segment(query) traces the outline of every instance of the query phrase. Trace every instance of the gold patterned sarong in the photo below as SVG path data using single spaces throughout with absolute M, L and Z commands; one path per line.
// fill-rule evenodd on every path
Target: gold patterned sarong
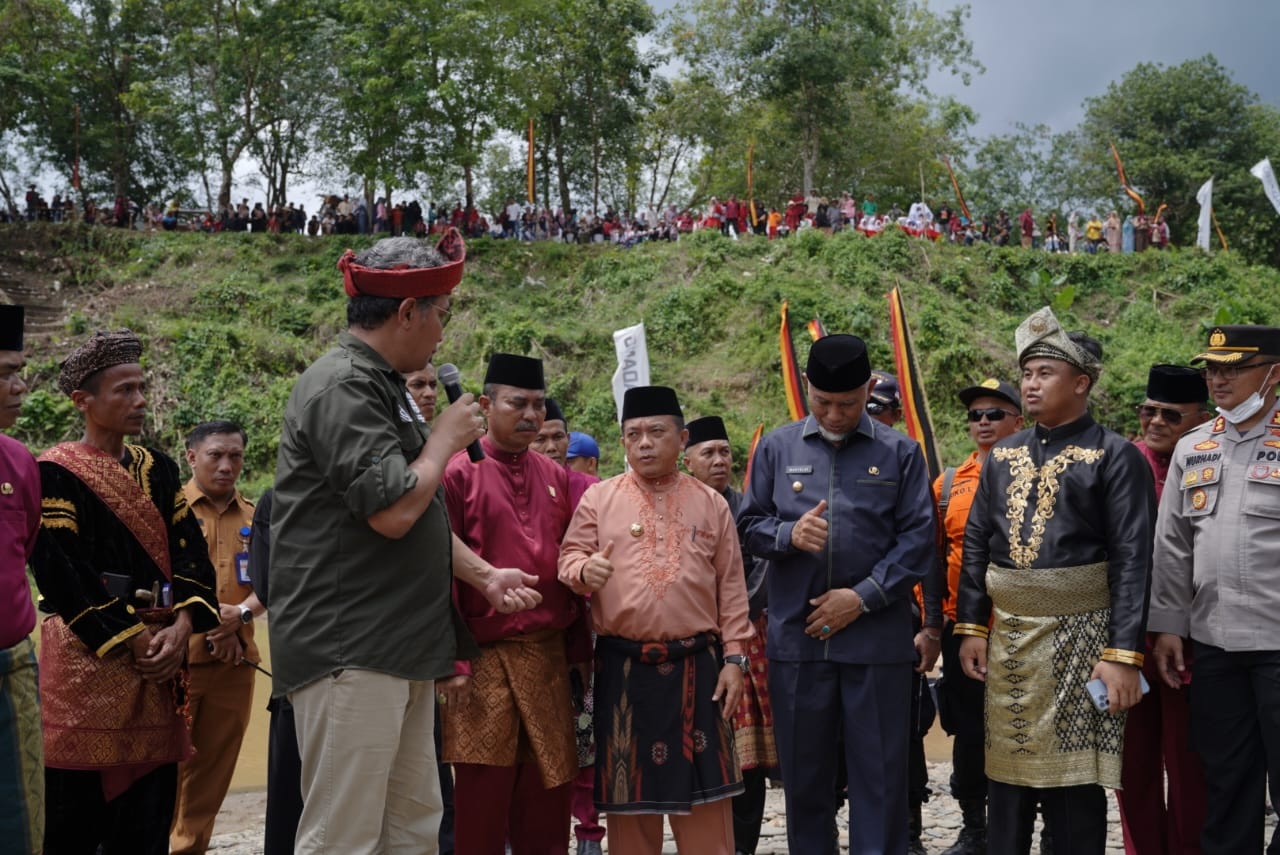
M 1111 610 L 1106 562 L 1065 568 L 1015 569 L 989 565 L 986 578 L 987 591 L 992 599 L 995 619 L 990 632 L 986 692 L 986 771 L 989 778 L 1010 784 L 1045 788 L 1094 784 L 1119 789 L 1125 714 L 1113 716 L 1095 709 L 1084 687 L 1107 645 Z
M 514 766 L 521 762 L 536 761 L 545 787 L 552 788 L 572 781 L 579 773 L 564 631 L 546 630 L 481 645 L 481 654 L 472 660 L 472 686 L 465 702 L 455 708 L 442 708 L 442 755 L 445 762 L 501 766 Z

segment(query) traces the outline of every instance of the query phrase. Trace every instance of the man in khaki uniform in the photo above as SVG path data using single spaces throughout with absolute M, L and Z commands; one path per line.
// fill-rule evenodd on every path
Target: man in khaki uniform
M 196 756 L 180 765 L 176 805 L 170 843 L 172 854 L 201 853 L 207 849 L 218 811 L 227 793 L 251 713 L 255 672 L 245 661 L 261 661 L 253 637 L 253 618 L 264 611 L 248 580 L 247 548 L 254 507 L 235 487 L 242 469 L 246 436 L 237 423 L 215 420 L 198 425 L 186 438 L 186 458 L 193 475 L 183 488 L 187 503 L 201 526 L 215 572 L 221 625 L 208 633 L 193 633 L 188 644 L 188 661 L 190 665 L 189 705 Z

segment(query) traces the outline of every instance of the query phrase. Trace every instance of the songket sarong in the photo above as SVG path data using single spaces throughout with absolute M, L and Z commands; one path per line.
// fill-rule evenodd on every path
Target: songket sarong
M 753 622 L 757 634 L 746 645 L 751 671 L 746 675 L 742 700 L 733 718 L 735 746 L 740 766 L 743 770 L 756 768 L 775 769 L 778 765 L 770 698 L 768 692 L 768 666 L 766 645 L 767 619 L 762 616 Z
M 445 762 L 512 767 L 523 762 L 536 762 L 547 789 L 565 784 L 576 778 L 579 769 L 564 631 L 545 630 L 482 645 L 480 655 L 471 660 L 472 672 L 471 688 L 466 700 L 456 707 L 442 707 L 442 754 Z
M 722 718 L 719 705 L 711 701 L 721 668 L 720 646 L 713 635 L 702 634 L 690 638 L 661 642 L 643 642 L 603 635 L 597 639 L 595 684 L 596 768 L 594 797 L 598 810 L 619 814 L 688 814 L 693 806 L 734 796 L 744 792 L 731 726 Z
M 43 742 L 36 674 L 37 669 L 34 645 L 29 638 L 6 650 L 0 650 L 0 804 L 0 848 L 13 853 L 34 853 L 42 850 L 45 812 Z
M 1106 563 L 1061 568 L 1043 569 L 1011 569 L 990 564 L 985 581 L 993 604 L 994 622 L 990 632 L 985 700 L 986 732 L 986 770 L 988 777 L 1004 783 L 1043 788 L 1094 784 L 1119 789 L 1125 717 L 1097 711 L 1084 688 L 1108 641 L 1110 602 Z
M 139 778 L 162 765 L 184 761 L 193 756 L 185 694 L 185 666 L 178 676 L 162 683 L 145 680 L 136 667 L 128 645 L 118 644 L 99 659 L 56 615 L 41 622 L 41 669 L 42 673 L 45 764 L 49 767 L 76 770 L 96 770 L 103 773 L 104 796 L 110 801 Z M 137 609 L 138 617 L 154 631 L 174 622 L 171 609 Z

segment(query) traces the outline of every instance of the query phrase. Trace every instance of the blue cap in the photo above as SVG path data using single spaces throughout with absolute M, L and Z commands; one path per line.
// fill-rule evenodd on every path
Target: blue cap
M 566 459 L 581 457 L 599 459 L 600 455 L 598 444 L 589 434 L 574 431 L 569 434 L 570 439 L 566 455 Z

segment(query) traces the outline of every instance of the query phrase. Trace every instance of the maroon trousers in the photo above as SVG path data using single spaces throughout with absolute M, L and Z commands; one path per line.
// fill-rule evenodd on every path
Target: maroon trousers
M 1130 855 L 1196 855 L 1201 852 L 1200 837 L 1206 813 L 1206 788 L 1201 760 L 1190 746 L 1188 690 L 1174 691 L 1165 686 L 1156 673 L 1154 658 L 1148 653 L 1143 671 L 1152 689 L 1135 708 L 1129 710 L 1124 739 L 1122 790 L 1117 793 L 1122 823 L 1125 852 Z M 1168 775 L 1168 796 L 1165 802 L 1164 773 Z M 1183 652 L 1190 664 L 1190 645 Z
M 522 763 L 509 767 L 455 763 L 455 851 L 469 855 L 502 855 L 509 840 L 512 855 L 564 855 L 569 846 L 570 810 L 573 782 L 551 789 L 545 788 L 536 763 Z

